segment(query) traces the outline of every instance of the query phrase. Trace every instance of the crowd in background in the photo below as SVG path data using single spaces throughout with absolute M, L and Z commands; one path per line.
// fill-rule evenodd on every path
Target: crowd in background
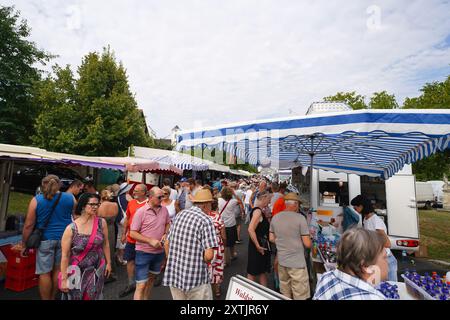
M 269 287 L 269 274 L 273 275 L 275 289 L 290 299 L 339 299 L 357 297 L 380 298 L 368 283 L 373 265 L 379 266 L 382 277 L 396 280 L 396 262 L 390 250 L 385 227 L 365 197 L 359 196 L 352 200 L 351 210 L 344 210 L 342 225 L 346 230 L 337 250 L 338 270 L 324 274 L 314 293 L 311 289 L 311 281 L 308 271 L 308 256 L 312 241 L 309 230 L 310 213 L 303 207 L 298 193 L 289 184 L 272 182 L 261 176 L 240 180 L 217 179 L 208 183 L 193 179 L 182 178 L 173 185 L 171 179 L 163 179 L 161 187 L 142 184 L 129 184 L 122 180 L 98 192 L 92 180 L 74 181 L 66 192 L 61 192 L 59 178 L 50 174 L 42 180 L 40 192 L 30 202 L 23 232 L 23 241 L 15 248 L 26 252 L 28 239 L 35 229 L 41 230 L 42 238 L 37 251 L 36 272 L 39 276 L 39 291 L 42 299 L 54 299 L 60 291 L 64 299 L 79 300 L 103 299 L 103 285 L 117 279 L 118 265 L 126 265 L 127 285 L 119 294 L 120 298 L 133 294 L 135 300 L 150 299 L 152 287 L 162 285 L 170 288 L 173 299 L 211 299 L 220 297 L 225 268 L 234 263 L 238 256 L 237 246 L 248 240 L 248 254 L 237 261 L 247 264 L 247 278 Z M 248 239 L 243 239 L 242 228 L 248 228 Z M 363 245 L 359 243 L 362 239 L 371 240 Z

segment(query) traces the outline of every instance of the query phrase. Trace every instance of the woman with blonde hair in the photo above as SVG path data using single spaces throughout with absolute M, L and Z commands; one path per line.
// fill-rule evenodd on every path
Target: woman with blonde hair
M 271 269 L 271 256 L 269 240 L 269 233 L 270 223 L 264 212 L 265 208 L 267 208 L 271 199 L 270 193 L 264 190 L 258 193 L 256 197 L 255 204 L 250 213 L 250 223 L 248 229 L 249 236 L 247 274 L 247 278 L 253 281 L 256 281 L 259 276 L 259 284 L 267 287 L 267 275 Z
M 98 210 L 98 216 L 104 218 L 107 224 L 108 231 L 108 235 L 110 254 L 111 258 L 115 256 L 116 237 L 115 222 L 119 209 L 117 202 L 113 202 L 113 195 L 111 191 L 106 189 L 102 191 L 100 197 L 101 201 Z M 115 276 L 116 268 L 115 260 L 113 258 L 111 263 L 112 269 L 111 275 L 106 279 L 106 283 L 108 283 L 117 280 Z
M 169 216 L 172 221 L 180 210 L 175 200 L 170 199 L 171 189 L 169 186 L 166 186 L 162 188 L 163 194 L 163 199 L 161 203 L 162 206 L 166 207 L 169 213 Z
M 60 192 L 61 181 L 56 175 L 49 175 L 42 179 L 41 186 L 42 193 L 35 196 L 30 202 L 23 231 L 22 242 L 14 248 L 18 250 L 25 250 L 26 245 L 34 229 L 39 229 L 41 233 L 39 245 L 37 249 L 36 264 L 36 274 L 39 275 L 39 288 L 41 299 L 46 300 L 51 300 L 55 298 L 57 290 L 57 276 L 60 270 L 61 256 L 61 240 L 65 229 L 72 221 L 72 213 L 75 209 L 76 204 L 73 195 L 65 192 Z

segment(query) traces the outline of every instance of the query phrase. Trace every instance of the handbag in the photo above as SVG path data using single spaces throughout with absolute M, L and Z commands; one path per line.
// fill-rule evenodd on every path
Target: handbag
M 87 255 L 91 248 L 94 242 L 97 233 L 98 225 L 98 217 L 96 216 L 94 217 L 93 228 L 90 237 L 86 246 L 82 253 L 74 257 L 75 261 L 77 262 L 72 262 L 72 266 L 77 266 L 84 258 Z M 62 277 L 62 273 L 61 270 L 58 274 L 58 287 L 61 291 L 62 285 L 62 281 L 63 281 Z M 104 263 L 103 258 L 100 267 L 103 267 Z
M 265 235 L 263 236 L 257 236 L 258 241 L 261 247 L 267 249 L 268 252 L 272 252 L 271 247 L 268 237 Z
M 63 193 L 59 193 L 55 202 L 52 207 L 48 218 L 46 222 L 43 227 L 44 228 L 37 228 L 35 223 L 35 227 L 33 231 L 28 238 L 25 244 L 27 249 L 32 249 L 39 248 L 40 244 L 41 243 L 44 230 L 46 229 L 50 221 L 56 207 Z

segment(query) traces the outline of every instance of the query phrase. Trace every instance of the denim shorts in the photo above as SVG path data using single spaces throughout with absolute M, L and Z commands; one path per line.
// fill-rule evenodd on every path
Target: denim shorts
M 135 244 L 127 242 L 125 246 L 123 258 L 123 260 L 128 261 L 134 261 L 136 256 Z
M 148 253 L 141 251 L 136 251 L 135 267 L 136 283 L 141 283 L 146 282 L 149 278 L 148 274 L 151 273 L 157 276 L 160 272 L 162 263 L 165 256 L 164 252 L 157 254 Z
M 61 246 L 61 240 L 46 240 L 41 242 L 37 252 L 36 259 L 36 274 L 40 275 L 41 274 L 46 274 L 52 271 L 54 267 L 60 265 L 61 261 L 61 253 L 62 255 Z

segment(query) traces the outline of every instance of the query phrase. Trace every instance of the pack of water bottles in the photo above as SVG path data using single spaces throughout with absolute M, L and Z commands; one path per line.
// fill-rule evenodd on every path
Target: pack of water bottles
M 400 296 L 398 290 L 398 286 L 394 284 L 391 284 L 387 282 L 383 282 L 378 285 L 377 290 L 381 292 L 387 299 L 392 300 L 396 300 L 400 299 Z
M 423 276 L 419 274 L 414 270 L 410 271 L 406 270 L 404 274 L 401 275 L 405 281 L 406 287 L 409 293 L 421 299 L 428 300 L 437 300 L 450 301 L 450 279 L 446 279 L 446 276 L 441 277 L 434 271 L 431 276 L 427 272 Z

